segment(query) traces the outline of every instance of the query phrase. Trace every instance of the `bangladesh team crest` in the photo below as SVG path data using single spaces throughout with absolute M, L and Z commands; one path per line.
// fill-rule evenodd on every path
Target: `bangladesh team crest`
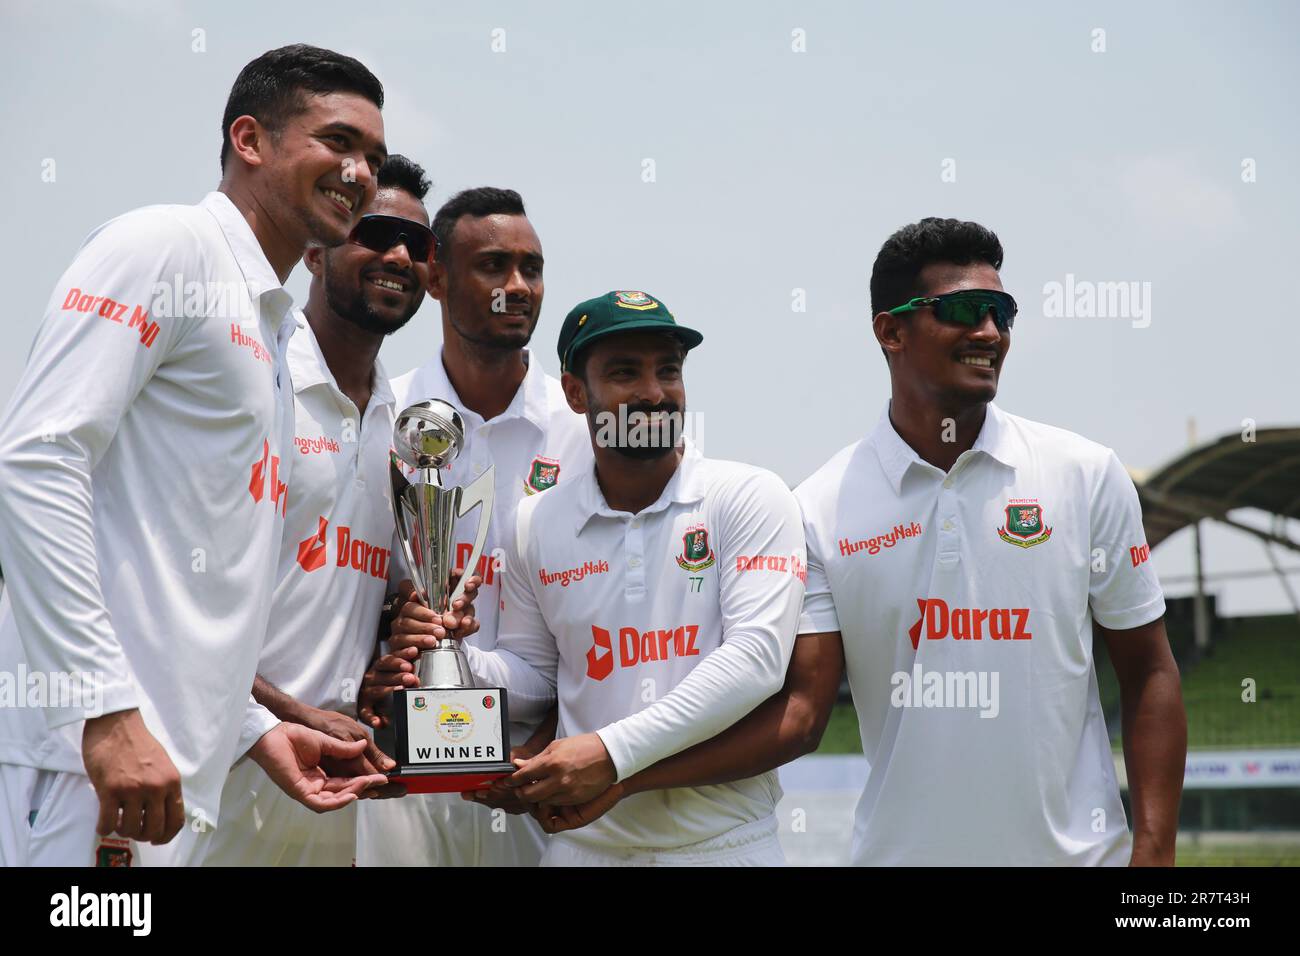
M 128 840 L 110 837 L 102 837 L 96 849 L 96 867 L 105 868 L 128 868 L 132 866 L 133 854 Z
M 1004 526 L 998 529 L 998 535 L 1004 541 L 1022 548 L 1029 548 L 1047 541 L 1051 536 L 1053 529 L 1045 526 L 1043 518 L 1043 509 L 1036 499 L 1012 499 L 1005 508 L 1006 522 Z
M 616 304 L 621 307 L 641 311 L 653 309 L 658 307 L 658 303 L 642 291 L 617 291 L 615 295 Z
M 534 458 L 531 464 L 529 473 L 524 483 L 526 494 L 531 495 L 548 490 L 556 485 L 560 472 L 560 463 L 556 460 L 539 456 Z
M 709 545 L 708 532 L 704 525 L 700 524 L 689 527 L 683 536 L 683 552 L 676 560 L 680 567 L 692 573 L 706 569 L 715 563 L 715 554 Z

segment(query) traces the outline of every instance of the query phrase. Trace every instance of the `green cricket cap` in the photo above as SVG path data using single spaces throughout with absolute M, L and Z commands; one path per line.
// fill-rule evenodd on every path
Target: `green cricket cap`
M 671 313 L 661 301 L 641 291 L 612 291 L 578 304 L 566 316 L 560 332 L 557 348 L 562 371 L 569 371 L 572 359 L 579 350 L 608 335 L 633 331 L 663 331 L 674 335 L 688 351 L 702 343 L 703 337 L 701 333 L 678 324 Z

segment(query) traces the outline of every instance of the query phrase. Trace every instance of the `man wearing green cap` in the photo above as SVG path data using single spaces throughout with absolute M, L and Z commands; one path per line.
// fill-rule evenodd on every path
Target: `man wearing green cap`
M 687 352 L 702 342 L 700 333 L 679 325 L 661 301 L 643 292 L 616 291 L 582 303 L 567 315 L 558 344 L 569 407 L 587 417 L 597 467 L 521 504 L 506 544 L 502 619 L 495 649 L 464 648 L 481 684 L 503 686 L 519 699 L 559 698 L 559 738 L 534 759 L 519 762 L 510 784 L 531 804 L 577 806 L 605 795 L 614 806 L 588 826 L 552 838 L 542 862 L 547 865 L 689 864 L 776 864 L 783 863 L 774 811 L 781 792 L 772 770 L 732 781 L 625 794 L 616 784 L 723 732 L 781 690 L 793 648 L 805 573 L 805 551 L 799 512 L 792 494 L 774 474 L 748 465 L 707 459 L 681 434 L 686 401 L 681 369 Z

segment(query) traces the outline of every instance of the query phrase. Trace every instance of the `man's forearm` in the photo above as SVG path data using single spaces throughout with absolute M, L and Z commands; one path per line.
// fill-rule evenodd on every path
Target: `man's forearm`
M 260 675 L 256 675 L 253 684 L 252 697 L 281 721 L 297 723 L 303 723 L 302 716 L 303 705 L 295 698 L 285 693 Z
M 747 778 L 769 771 L 815 749 L 824 731 L 829 713 L 819 714 L 815 704 L 804 697 L 783 690 L 762 703 L 749 714 L 716 736 L 662 760 L 624 780 L 623 785 L 627 794 L 656 789 L 708 786 Z
M 627 793 L 663 788 L 705 786 L 743 779 L 769 771 L 817 748 L 825 729 L 842 681 L 844 664 L 841 638 L 838 631 L 800 636 L 796 641 L 786 679 L 780 691 L 758 705 L 754 710 L 715 736 L 661 760 L 622 781 Z
M 1164 865 L 1173 865 L 1179 809 L 1186 761 L 1186 721 L 1177 669 L 1171 666 L 1152 671 L 1143 682 L 1121 697 L 1124 751 L 1133 817 L 1134 861 Z

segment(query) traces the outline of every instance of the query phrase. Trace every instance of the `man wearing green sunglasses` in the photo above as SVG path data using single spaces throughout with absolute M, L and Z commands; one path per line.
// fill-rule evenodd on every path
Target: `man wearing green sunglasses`
M 1010 345 L 1017 304 L 1001 287 L 1002 246 L 994 234 L 976 223 L 927 218 L 892 235 L 876 258 L 871 283 L 874 334 L 890 366 L 891 398 L 873 432 L 842 451 L 798 488 L 808 546 L 806 591 L 799 631 L 842 649 L 870 771 L 855 816 L 852 858 L 854 863 L 896 865 L 1172 865 L 1187 740 L 1179 677 L 1163 626 L 1164 600 L 1147 552 L 1136 490 L 1113 451 L 1069 432 L 1005 413 L 992 402 Z M 1120 798 L 1092 658 L 1094 624 L 1106 645 L 1120 684 L 1124 750 L 1132 808 L 1132 834 Z

